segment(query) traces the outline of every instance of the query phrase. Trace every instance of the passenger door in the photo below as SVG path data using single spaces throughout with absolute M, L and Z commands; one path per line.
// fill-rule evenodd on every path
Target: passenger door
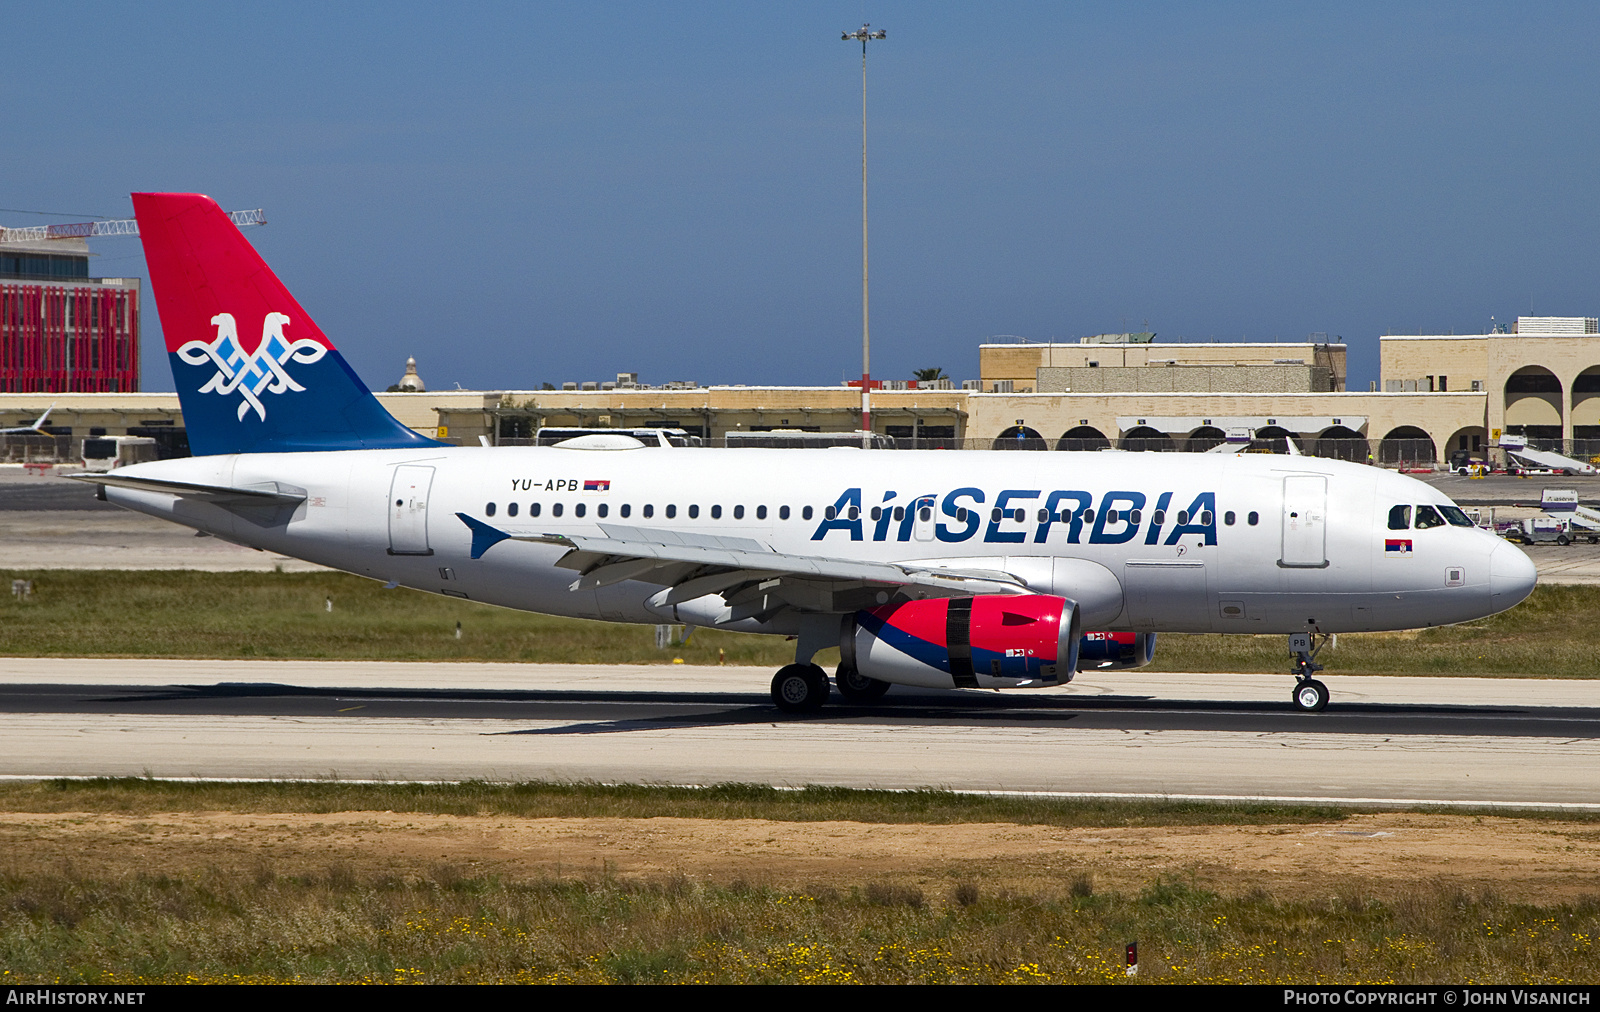
M 1281 566 L 1288 568 L 1325 568 L 1328 564 L 1326 557 L 1326 536 L 1327 478 L 1320 475 L 1291 475 L 1284 478 L 1283 494 Z
M 432 555 L 427 533 L 427 514 L 428 500 L 435 469 L 431 466 L 401 465 L 396 467 L 390 490 L 388 511 L 389 521 L 389 555 Z

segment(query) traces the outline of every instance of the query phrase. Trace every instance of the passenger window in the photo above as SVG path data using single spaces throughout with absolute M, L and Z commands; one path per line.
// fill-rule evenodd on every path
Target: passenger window
M 1153 523 L 1157 526 L 1164 525 L 1166 518 L 1164 510 L 1159 509 L 1153 512 Z
M 602 518 L 605 518 L 608 514 L 608 504 L 602 503 L 597 506 L 597 515 Z
M 676 508 L 675 504 L 670 504 L 665 507 L 665 514 L 666 518 L 671 519 L 675 518 L 676 514 Z
M 620 516 L 623 518 L 628 518 L 631 513 L 631 504 L 623 504 L 620 508 Z
M 831 521 L 835 519 L 837 514 L 836 508 L 833 506 L 828 506 L 825 510 L 825 519 Z
M 808 506 L 803 507 L 802 514 L 802 519 L 808 521 L 813 518 L 813 507 L 808 505 Z
M 711 507 L 710 514 L 712 519 L 720 519 L 722 515 L 722 507 L 719 505 L 714 505 Z
M 560 517 L 563 513 L 563 504 L 557 503 L 552 505 L 552 515 L 555 517 Z
M 519 504 L 515 502 L 508 503 L 507 512 L 508 517 L 516 517 L 518 514 Z
M 1419 505 L 1416 510 L 1415 519 L 1415 529 L 1427 529 L 1445 525 L 1445 521 L 1433 507 L 1428 505 Z
M 1253 526 L 1257 525 L 1259 522 L 1259 513 L 1253 511 L 1248 514 L 1247 519 L 1248 525 Z
M 1189 513 L 1185 510 L 1180 510 L 1177 515 L 1177 525 L 1182 526 L 1189 524 Z
M 855 520 L 859 518 L 859 509 L 854 506 L 848 507 L 848 519 Z
M 734 507 L 733 515 L 734 519 L 738 520 L 743 519 L 745 511 L 745 506 L 739 505 Z
M 580 517 L 585 516 L 586 510 L 586 504 L 579 502 L 575 507 L 575 516 Z
M 1108 524 L 1114 524 L 1120 521 L 1120 511 L 1116 510 L 1108 510 L 1105 514 L 1105 519 Z
M 881 519 L 883 512 L 881 508 L 874 506 L 870 513 L 870 519 L 874 521 Z
M 495 503 L 491 502 L 486 504 L 485 511 L 486 516 L 491 517 L 495 516 L 497 507 Z M 400 503 L 397 500 L 397 505 Z
M 920 517 L 921 521 L 926 522 L 930 521 L 932 517 L 932 507 L 922 507 L 920 511 Z
M 1021 522 L 1025 521 L 1025 512 L 1023 508 L 1018 508 L 1013 511 L 1013 517 L 1016 521 Z
M 788 520 L 790 517 L 790 507 L 785 505 L 780 507 L 779 514 L 779 518 L 782 520 Z
M 693 504 L 688 507 L 688 516 L 692 519 L 697 519 L 699 515 L 699 508 L 698 504 Z
M 1389 510 L 1388 523 L 1388 530 L 1406 530 L 1410 528 L 1410 517 L 1411 507 L 1407 505 L 1396 505 Z
M 968 520 L 969 512 L 967 508 L 963 507 L 957 509 L 957 514 L 956 518 L 959 523 L 964 523 Z
M 536 517 L 540 516 L 541 510 L 541 504 L 536 502 L 529 505 L 529 517 Z
M 1037 517 L 1037 521 L 1040 523 L 1045 523 L 1051 519 L 1050 512 L 1046 509 L 1042 508 L 1038 510 Z
M 1142 510 L 1134 509 L 1129 515 L 1129 521 L 1132 526 L 1137 527 L 1141 525 L 1142 521 Z
M 1095 518 L 1095 511 L 1091 508 L 1085 507 L 1081 512 L 1082 521 L 1086 523 L 1093 522 Z
M 1002 511 L 998 508 L 993 508 L 991 511 L 991 522 L 996 523 L 1000 522 L 1002 518 Z
M 642 517 L 647 519 L 653 517 L 654 512 L 654 508 L 652 504 L 645 504 L 643 507 Z
M 1211 527 L 1214 522 L 1214 515 L 1211 511 L 1208 510 L 1202 511 L 1200 521 L 1202 526 Z
M 1236 519 L 1236 514 L 1232 511 L 1227 511 L 1224 515 L 1224 525 L 1231 526 L 1235 525 Z
M 763 520 L 767 519 L 767 507 L 763 505 L 757 507 L 757 520 Z

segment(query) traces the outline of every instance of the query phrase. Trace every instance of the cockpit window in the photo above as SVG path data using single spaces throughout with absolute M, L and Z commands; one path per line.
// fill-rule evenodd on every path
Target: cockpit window
M 1474 523 L 1459 507 L 1451 505 L 1441 505 L 1439 509 L 1450 525 L 1460 527 L 1475 527 Z
M 1410 517 L 1411 507 L 1407 505 L 1396 505 L 1389 511 L 1388 528 L 1392 530 L 1406 530 L 1410 528 Z
M 1419 505 L 1416 510 L 1415 523 L 1416 529 L 1425 529 L 1444 526 L 1446 522 L 1432 506 L 1426 505 Z

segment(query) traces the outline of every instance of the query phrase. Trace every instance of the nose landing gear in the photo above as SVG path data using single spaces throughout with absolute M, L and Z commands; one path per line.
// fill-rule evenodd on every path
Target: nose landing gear
M 1297 681 L 1290 696 L 1296 708 L 1305 712 L 1321 712 L 1328 704 L 1331 695 L 1325 684 L 1313 677 L 1316 672 L 1323 670 L 1323 666 L 1314 662 L 1315 658 L 1332 639 L 1326 634 L 1300 633 L 1289 635 L 1290 652 L 1296 657 L 1292 672 Z

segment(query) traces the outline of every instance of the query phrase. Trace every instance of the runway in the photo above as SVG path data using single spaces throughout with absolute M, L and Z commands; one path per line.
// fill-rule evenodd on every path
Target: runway
M 0 748 L 0 775 L 12 777 L 119 775 L 160 777 L 559 780 L 696 784 L 726 782 L 1114 796 L 1320 800 L 1348 803 L 1600 807 L 1600 693 L 1584 681 L 1329 676 L 1335 704 L 1319 715 L 1292 711 L 1288 676 L 1087 674 L 1065 689 L 1034 693 L 920 693 L 896 689 L 876 707 L 833 704 L 815 717 L 784 717 L 767 700 L 765 669 L 323 662 L 0 659 L 0 710 L 7 730 Z

